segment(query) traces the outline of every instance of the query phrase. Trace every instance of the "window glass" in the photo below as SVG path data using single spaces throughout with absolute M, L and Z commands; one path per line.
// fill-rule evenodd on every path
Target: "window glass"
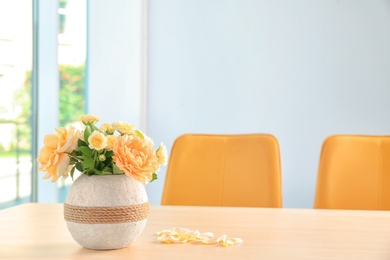
M 31 197 L 31 129 L 30 125 L 31 109 L 31 85 L 30 81 L 32 66 L 32 0 L 26 0 L 11 1 L 7 0 L 0 0 L 0 111 L 0 209 L 20 203 L 30 201 Z
M 32 120 L 31 109 L 32 77 L 33 37 L 33 0 L 12 1 L 8 0 L 0 0 L 0 146 L 0 209 L 25 202 L 31 201 L 32 191 L 31 124 Z M 85 112 L 86 101 L 85 92 L 86 31 L 86 0 L 58 0 L 58 65 L 60 82 L 59 97 L 59 126 L 63 126 L 77 123 L 78 117 Z M 71 180 L 67 179 L 58 183 L 59 187 L 59 202 L 64 201 Z
M 59 16 L 58 54 L 58 59 L 60 75 L 60 89 L 59 93 L 60 103 L 59 114 L 60 126 L 64 126 L 76 122 L 79 116 L 85 112 L 85 72 L 86 50 L 86 0 L 60 0 L 58 12 Z
M 60 78 L 59 103 L 59 121 L 60 126 L 66 126 L 72 124 L 78 124 L 78 117 L 85 113 L 86 108 L 85 85 L 86 40 L 86 0 L 60 0 L 58 12 L 59 18 L 58 53 L 58 58 Z M 69 186 L 73 182 L 69 177 L 68 179 L 59 181 L 60 190 L 59 194 L 61 203 L 65 199 Z

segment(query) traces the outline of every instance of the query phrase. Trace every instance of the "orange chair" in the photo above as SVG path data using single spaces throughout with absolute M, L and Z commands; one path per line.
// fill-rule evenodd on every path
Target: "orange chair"
M 335 135 L 327 138 L 324 142 L 322 148 L 319 165 L 314 208 L 321 209 L 350 209 L 373 210 L 390 210 L 390 136 L 370 136 L 348 135 Z
M 282 207 L 281 174 L 279 147 L 277 139 L 273 135 L 263 134 L 221 135 L 191 134 L 185 134 L 176 139 L 171 151 L 162 197 L 162 205 L 225 206 L 260 207 Z

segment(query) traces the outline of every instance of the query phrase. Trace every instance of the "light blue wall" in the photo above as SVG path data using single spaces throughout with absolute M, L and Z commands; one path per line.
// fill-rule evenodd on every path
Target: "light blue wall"
M 321 0 L 278 0 L 274 1 L 246 0 L 149 0 L 148 117 L 148 134 L 157 142 L 164 141 L 169 149 L 177 136 L 187 132 L 208 133 L 272 133 L 279 139 L 282 160 L 284 207 L 309 208 L 313 205 L 317 167 L 322 141 L 329 135 L 339 133 L 370 134 L 390 134 L 390 1 L 373 0 L 339 1 Z M 165 167 L 160 174 L 160 180 L 148 185 L 147 189 L 152 204 L 159 204 L 165 175 Z
M 58 2 L 50 0 L 41 0 L 36 11 L 40 17 L 36 17 L 39 22 L 35 24 L 34 29 L 39 31 L 34 42 L 36 45 L 34 49 L 34 76 L 38 79 L 36 82 L 36 92 L 38 101 L 36 105 L 37 109 L 33 115 L 37 117 L 36 124 L 36 128 L 37 146 L 36 156 L 39 154 L 39 150 L 44 142 L 44 136 L 53 132 L 54 128 L 58 128 L 58 109 L 52 109 L 58 107 L 58 101 L 59 79 L 57 55 L 58 41 L 57 43 L 58 29 Z M 37 192 L 36 197 L 32 194 L 34 200 L 43 203 L 51 203 L 58 202 L 58 187 L 48 180 L 41 178 L 45 173 L 38 172 L 33 178 L 32 193 Z M 33 160 L 34 166 L 38 170 L 38 166 L 35 160 Z
M 142 108 L 143 94 L 141 86 L 142 78 L 142 49 L 141 45 L 142 41 L 141 22 L 141 0 L 121 1 L 112 1 L 108 4 L 107 0 L 90 0 L 88 6 L 88 58 L 87 62 L 88 84 L 88 112 L 100 116 L 102 122 L 126 121 L 141 128 L 143 110 Z

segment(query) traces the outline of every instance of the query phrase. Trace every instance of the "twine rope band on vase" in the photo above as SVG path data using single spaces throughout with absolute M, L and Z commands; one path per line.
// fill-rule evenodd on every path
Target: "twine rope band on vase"
M 109 207 L 91 207 L 77 206 L 64 203 L 64 217 L 66 221 L 87 224 L 111 224 L 129 222 L 135 222 L 147 219 L 150 209 L 149 203 L 147 202 L 145 203 L 127 206 Z

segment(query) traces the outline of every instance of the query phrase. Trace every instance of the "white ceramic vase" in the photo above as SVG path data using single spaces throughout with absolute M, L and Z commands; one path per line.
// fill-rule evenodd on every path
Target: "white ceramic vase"
M 75 241 L 86 248 L 99 250 L 116 249 L 127 247 L 130 244 L 142 233 L 146 224 L 149 211 L 149 205 L 146 191 L 144 185 L 138 181 L 125 175 L 97 175 L 87 176 L 83 174 L 76 179 L 70 189 L 64 204 L 64 216 L 69 230 Z

